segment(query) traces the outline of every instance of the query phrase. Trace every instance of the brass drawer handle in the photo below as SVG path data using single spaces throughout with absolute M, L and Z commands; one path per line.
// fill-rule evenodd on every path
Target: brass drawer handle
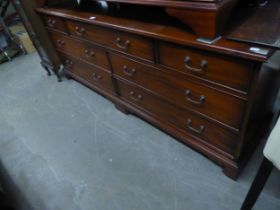
M 117 37 L 116 42 L 117 47 L 119 47 L 121 49 L 127 50 L 127 48 L 128 48 L 130 44 L 130 40 L 127 40 L 123 42 L 122 41 L 120 37 Z
M 131 77 L 134 76 L 134 75 L 136 71 L 136 70 L 137 69 L 133 68 L 130 70 L 129 70 L 127 65 L 124 65 L 123 68 L 123 72 L 127 75 Z
M 136 95 L 134 91 L 131 91 L 130 94 L 130 98 L 136 101 L 139 101 L 143 98 L 142 95 L 138 94 L 140 95 Z
M 47 23 L 49 27 L 53 27 L 51 28 L 55 27 L 56 23 L 57 22 L 53 19 L 48 19 Z
M 74 63 L 70 60 L 68 59 L 66 60 L 65 61 L 65 67 L 71 67 L 73 64 Z
M 75 33 L 80 36 L 84 35 L 86 31 L 85 28 L 77 26 L 75 28 Z
M 204 95 L 202 95 L 200 96 L 198 101 L 193 99 L 193 97 L 191 91 L 192 90 L 186 90 L 185 94 L 186 98 L 185 96 L 186 100 L 187 100 L 193 104 L 197 105 L 201 105 L 205 102 L 206 98 Z
M 92 76 L 93 80 L 98 81 L 100 81 L 102 79 L 101 75 L 97 74 L 98 73 L 93 73 Z
M 95 56 L 95 52 L 90 50 L 87 50 L 87 48 L 84 52 L 86 56 L 87 57 L 91 58 Z
M 198 129 L 193 127 L 192 124 L 192 120 L 190 119 L 188 119 L 187 124 L 187 128 L 192 131 L 198 134 L 202 134 L 205 129 L 205 126 L 201 125 L 200 125 Z
M 188 55 L 186 58 L 185 56 L 184 62 L 185 66 L 189 71 L 197 73 L 202 73 L 204 69 L 208 66 L 208 61 L 204 60 L 201 61 L 200 66 L 202 68 L 197 68 L 190 66 L 191 60 L 191 59 Z
M 65 42 L 61 40 L 57 40 L 57 44 L 60 48 L 61 47 L 65 45 Z

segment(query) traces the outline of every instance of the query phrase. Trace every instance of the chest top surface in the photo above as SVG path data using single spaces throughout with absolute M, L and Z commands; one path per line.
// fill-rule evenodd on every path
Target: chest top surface
M 145 17 L 140 17 L 139 13 L 142 14 L 143 10 L 137 8 L 134 12 L 131 7 L 127 13 L 125 9 L 118 12 L 105 10 L 106 11 L 96 10 L 87 10 L 89 11 L 75 9 L 63 8 L 37 8 L 38 13 L 45 14 L 78 21 L 93 25 L 101 26 L 144 36 L 150 38 L 157 39 L 200 49 L 225 54 L 250 60 L 262 62 L 267 61 L 274 51 L 269 49 L 267 54 L 263 55 L 252 52 L 249 50 L 252 45 L 229 40 L 225 37 L 222 37 L 212 44 L 203 43 L 198 41 L 197 35 L 183 25 L 178 22 L 163 16 L 155 10 L 146 11 Z

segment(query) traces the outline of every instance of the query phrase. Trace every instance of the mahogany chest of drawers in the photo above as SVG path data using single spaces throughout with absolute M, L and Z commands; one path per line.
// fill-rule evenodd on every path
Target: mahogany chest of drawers
M 256 103 L 262 100 L 265 92 L 271 90 L 265 85 L 269 80 L 262 75 L 269 75 L 269 71 L 261 72 L 261 64 L 267 60 L 272 51 L 265 55 L 256 54 L 249 51 L 249 45 L 229 41 L 222 39 L 211 45 L 196 42 L 196 36 L 189 31 L 174 26 L 147 22 L 125 18 L 66 9 L 37 8 L 37 11 L 41 16 L 57 51 L 65 67 L 66 74 L 105 96 L 116 104 L 116 107 L 124 112 L 136 114 L 170 134 L 183 143 L 199 151 L 223 167 L 226 175 L 235 179 L 257 143 L 253 135 L 270 109 L 269 103 Z M 259 88 L 264 91 L 258 92 Z

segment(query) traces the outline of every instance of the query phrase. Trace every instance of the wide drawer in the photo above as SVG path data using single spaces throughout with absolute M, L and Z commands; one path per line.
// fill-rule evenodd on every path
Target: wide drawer
M 71 38 L 68 37 L 60 34 L 59 33 L 49 32 L 55 46 L 57 50 L 62 51 L 77 58 L 79 58 L 85 61 L 109 70 L 110 69 L 109 64 L 106 53 L 101 49 L 100 48 L 86 42 Z
M 66 33 L 66 27 L 64 22 L 61 18 L 53 16 L 47 15 L 42 15 L 42 18 L 45 25 L 46 26 L 50 29 L 55 30 Z
M 66 72 L 68 71 L 72 74 L 76 75 L 77 76 L 83 80 L 85 80 L 89 82 L 93 85 L 99 88 L 103 89 L 108 90 L 113 93 L 113 85 L 111 75 L 110 73 L 101 69 L 96 66 L 90 65 L 73 58 L 73 57 L 66 55 L 62 53 L 59 53 L 61 59 L 63 64 L 64 64 Z
M 148 112 L 153 116 L 155 116 L 159 119 L 170 124 L 174 127 L 187 135 L 193 136 L 199 141 L 201 141 L 224 152 L 229 154 L 234 155 L 236 149 L 238 144 L 237 136 L 229 131 L 215 124 L 203 119 L 196 115 L 192 114 L 184 109 L 177 108 L 169 103 L 164 101 L 157 97 L 144 91 L 144 90 L 133 85 L 129 84 L 125 82 L 118 81 L 117 80 L 120 92 L 120 97 L 124 100 L 135 105 L 141 109 Z
M 179 78 L 167 72 L 162 71 L 147 65 L 142 64 L 118 55 L 110 54 L 112 64 L 114 73 L 120 77 L 133 82 L 153 92 L 158 95 L 163 96 L 164 98 L 177 105 L 200 113 L 208 117 L 212 118 L 235 128 L 240 128 L 244 112 L 245 112 L 246 102 L 238 98 L 191 81 L 191 80 Z
M 191 48 L 183 47 L 167 43 L 159 43 L 159 53 L 160 61 L 161 65 L 162 65 L 185 74 L 191 75 L 201 79 L 206 80 L 211 83 L 215 83 L 224 86 L 246 93 L 248 92 L 250 87 L 253 74 L 254 66 L 251 62 L 223 55 L 220 55 L 198 50 Z
M 86 39 L 105 46 L 125 53 L 148 60 L 153 61 L 153 48 L 152 43 L 149 39 L 134 35 L 118 31 L 96 26 L 91 25 L 83 23 L 72 21 L 67 21 L 66 23 L 69 31 L 71 35 L 81 38 Z

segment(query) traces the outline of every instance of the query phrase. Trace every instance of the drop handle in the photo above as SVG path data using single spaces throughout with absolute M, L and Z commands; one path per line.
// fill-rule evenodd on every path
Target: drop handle
M 135 68 L 129 69 L 127 65 L 124 65 L 123 68 L 123 72 L 127 75 L 131 77 L 134 76 L 135 72 L 136 74 L 136 69 Z
M 72 61 L 67 59 L 65 62 L 65 66 L 67 67 L 71 67 L 73 64 L 73 62 Z
M 85 28 L 77 26 L 76 25 L 75 30 L 76 34 L 80 36 L 84 35 L 86 31 Z
M 86 57 L 93 58 L 95 56 L 95 52 L 90 50 L 87 50 L 87 48 L 84 52 L 86 56 Z
M 134 100 L 135 101 L 139 101 L 143 98 L 141 94 L 138 94 L 138 95 L 133 91 L 131 91 L 130 94 L 130 98 Z
M 100 81 L 102 79 L 101 75 L 97 74 L 98 73 L 93 73 L 92 76 L 93 80 L 98 81 Z
M 116 44 L 118 48 L 125 50 L 127 50 L 127 48 L 128 48 L 130 44 L 130 40 L 122 41 L 120 37 L 117 37 L 116 40 Z
M 57 40 L 57 44 L 60 48 L 61 47 L 65 45 L 65 42 L 61 40 Z
M 206 69 L 208 65 L 208 61 L 204 60 L 203 59 L 200 63 L 200 67 L 202 68 L 197 68 L 193 67 L 189 64 L 191 64 L 191 58 L 188 56 L 186 56 L 184 60 L 185 67 L 190 71 L 196 73 L 203 73 L 204 69 Z
M 188 119 L 187 124 L 187 128 L 193 132 L 198 134 L 202 134 L 205 129 L 205 126 L 201 125 L 200 124 L 199 128 L 194 128 L 192 124 L 192 120 L 190 119 Z
M 54 27 L 56 23 L 56 21 L 52 19 L 48 19 L 48 21 L 47 22 L 49 27 Z
M 190 91 L 189 89 L 185 91 L 185 96 L 186 100 L 195 105 L 201 105 L 205 102 L 206 98 L 204 95 L 200 95 L 199 100 L 197 100 L 193 99 L 193 95 L 191 91 L 191 89 Z

